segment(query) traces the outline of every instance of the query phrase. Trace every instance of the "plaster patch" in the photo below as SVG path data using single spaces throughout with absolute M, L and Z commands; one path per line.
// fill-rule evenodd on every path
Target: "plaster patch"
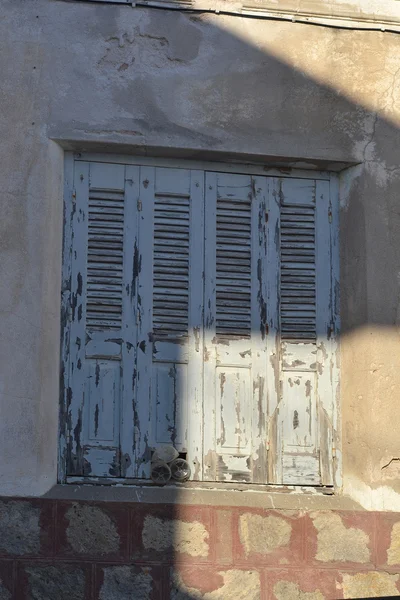
M 399 578 L 399 575 L 393 575 L 383 572 L 368 572 L 366 573 L 359 573 L 355 575 L 344 574 L 342 586 L 344 598 L 360 598 L 392 596 L 398 596 L 399 594 L 396 584 Z
M 201 591 L 195 588 L 187 587 L 178 573 L 174 573 L 172 579 L 172 586 L 170 600 L 260 600 L 260 582 L 259 573 L 254 571 L 228 570 L 228 571 L 217 573 L 223 577 L 223 583 L 221 587 L 213 591 L 202 594 Z
M 387 561 L 389 565 L 400 564 L 400 522 L 396 522 L 393 526 L 391 533 L 391 543 L 387 553 Z
M 339 174 L 339 190 L 340 208 L 346 210 L 349 208 L 350 201 L 351 195 L 363 172 L 363 165 L 356 165 L 356 166 L 348 168 L 343 171 Z
M 209 533 L 203 524 L 197 521 L 189 522 L 178 520 L 163 520 L 159 518 L 150 516 L 146 516 L 144 523 L 142 534 L 142 538 L 143 544 L 146 549 L 152 549 L 158 551 L 163 551 L 172 548 L 176 551 L 182 553 L 186 553 L 192 556 L 207 557 L 209 548 L 208 541 Z
M 120 539 L 115 525 L 108 515 L 99 508 L 90 506 L 74 504 L 67 512 L 66 516 L 69 521 L 66 533 L 68 541 L 74 552 L 81 554 L 107 554 L 117 552 L 119 549 Z
M 243 545 L 246 556 L 253 552 L 267 554 L 278 548 L 289 545 L 291 535 L 292 527 L 286 520 L 275 516 L 264 517 L 260 515 L 250 513 L 246 513 L 240 516 L 239 529 L 240 540 Z
M 286 581 L 280 581 L 275 584 L 274 589 L 274 594 L 277 600 L 324 600 L 325 598 L 319 589 L 312 592 L 305 592 L 301 591 L 298 585 L 292 582 Z
M 102 600 L 132 600 L 133 589 L 134 595 L 135 600 L 148 600 L 151 598 L 152 586 L 152 578 L 150 574 L 143 571 L 138 571 L 135 567 L 125 566 L 118 566 L 114 567 L 108 567 L 104 569 L 104 578 L 99 597 Z
M 314 525 L 318 531 L 317 538 L 317 548 L 316 559 L 324 562 L 335 561 L 347 561 L 361 563 L 369 562 L 370 556 L 370 552 L 367 546 L 369 541 L 369 536 L 361 529 L 345 527 L 340 516 L 333 513 L 328 512 L 324 513 L 315 513 L 311 515 Z
M 350 479 L 346 479 L 344 487 L 344 493 L 360 504 L 365 510 L 383 511 L 400 512 L 400 494 L 398 493 L 392 488 L 388 486 L 380 486 L 374 489 L 370 487 L 362 481 L 354 476 Z

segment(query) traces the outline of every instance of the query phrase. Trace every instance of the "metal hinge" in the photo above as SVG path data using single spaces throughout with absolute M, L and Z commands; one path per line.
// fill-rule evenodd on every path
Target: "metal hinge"
M 333 445 L 332 450 L 332 458 L 336 458 L 336 449 Z
M 76 202 L 76 190 L 74 189 L 72 190 L 71 199 L 73 204 L 77 203 Z
M 139 200 L 137 202 L 137 210 L 140 211 L 142 210 L 142 202 L 143 201 Z

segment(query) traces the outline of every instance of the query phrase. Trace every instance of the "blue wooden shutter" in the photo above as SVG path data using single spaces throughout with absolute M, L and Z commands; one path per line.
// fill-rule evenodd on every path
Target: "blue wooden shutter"
M 202 462 L 202 314 L 203 307 L 204 175 L 202 171 L 145 167 L 141 167 L 139 243 L 140 251 L 138 342 L 137 370 L 138 376 L 135 427 L 136 458 L 135 463 L 136 477 L 149 478 L 152 451 L 162 444 L 170 444 L 182 453 L 186 453 L 192 467 L 192 478 L 200 478 Z
M 332 473 L 333 421 L 333 393 L 332 370 L 334 355 L 331 338 L 333 318 L 332 291 L 332 223 L 328 181 L 286 178 L 275 182 L 275 197 L 272 201 L 271 222 L 276 224 L 278 233 L 276 252 L 272 251 L 279 274 L 277 289 L 279 302 L 277 307 L 271 300 L 270 308 L 277 348 L 274 358 L 275 367 L 279 372 L 279 382 L 276 393 L 272 392 L 270 405 L 273 410 L 270 423 L 271 458 L 270 465 L 270 482 L 298 485 L 331 485 L 333 481 Z
M 266 306 L 266 246 L 267 216 L 266 212 L 267 178 L 217 173 L 206 173 L 205 238 L 205 292 L 204 405 L 205 422 L 204 431 L 204 479 L 209 480 L 265 483 L 267 475 L 266 424 L 266 373 L 267 351 Z
M 72 221 L 71 318 L 70 351 L 70 385 L 68 415 L 68 474 L 95 476 L 119 476 L 125 474 L 125 466 L 131 462 L 132 444 L 121 426 L 122 421 L 129 422 L 129 413 L 123 418 L 123 408 L 132 404 L 133 397 L 131 372 L 134 364 L 135 335 L 134 322 L 134 284 L 132 280 L 136 222 L 135 188 L 138 184 L 137 169 L 133 167 L 80 162 L 75 164 L 75 200 Z M 128 427 L 132 428 L 133 416 Z

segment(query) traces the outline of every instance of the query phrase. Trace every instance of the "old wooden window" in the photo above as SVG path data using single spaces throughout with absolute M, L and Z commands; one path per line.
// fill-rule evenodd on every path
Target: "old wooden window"
M 67 188 L 63 299 L 66 318 L 63 342 L 65 442 L 61 452 L 68 477 L 149 479 L 153 452 L 162 444 L 169 444 L 190 462 L 193 480 L 262 484 L 329 485 L 334 484 L 334 448 L 336 443 L 337 347 L 337 202 L 334 178 L 325 173 L 291 176 L 259 175 L 255 168 L 231 173 L 212 165 L 201 168 L 145 164 L 87 161 L 81 159 L 74 162 L 71 183 Z

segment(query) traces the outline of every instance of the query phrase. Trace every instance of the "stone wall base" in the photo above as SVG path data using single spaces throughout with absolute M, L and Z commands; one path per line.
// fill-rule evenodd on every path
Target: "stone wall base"
M 45 499 L 7 499 L 0 500 L 0 600 L 22 599 L 45 600 L 315 600 L 400 596 L 400 513 L 334 511 L 279 511 L 240 507 L 227 507 L 72 501 Z

